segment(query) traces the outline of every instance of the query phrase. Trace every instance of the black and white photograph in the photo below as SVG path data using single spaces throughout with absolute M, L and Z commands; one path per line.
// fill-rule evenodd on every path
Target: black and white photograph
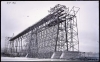
M 65 62 L 70 61 L 93 61 L 98 62 L 99 60 L 99 1 L 1 1 L 1 61 L 67 61 Z

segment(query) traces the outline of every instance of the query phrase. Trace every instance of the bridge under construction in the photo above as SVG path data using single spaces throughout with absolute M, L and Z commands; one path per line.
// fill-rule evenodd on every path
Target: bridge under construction
M 71 56 L 76 57 L 76 56 L 78 57 L 80 55 L 79 50 L 79 45 L 78 32 L 77 21 L 77 17 L 76 15 L 80 8 L 73 6 L 71 10 L 70 11 L 69 7 L 66 7 L 65 5 L 56 4 L 58 5 L 56 5 L 52 8 L 49 10 L 49 14 L 41 20 L 35 24 L 29 27 L 17 35 L 9 39 L 9 41 L 8 50 L 7 50 L 11 56 L 24 56 L 36 58 L 67 58 L 67 56 L 70 56 L 69 58 L 73 58 Z

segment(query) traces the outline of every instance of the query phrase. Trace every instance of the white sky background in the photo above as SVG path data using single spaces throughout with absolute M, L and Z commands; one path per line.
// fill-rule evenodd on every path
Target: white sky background
M 30 2 L 26 1 L 27 2 L 23 1 L 17 1 L 16 4 L 11 4 L 13 3 L 7 4 L 7 1 L 2 1 L 1 4 L 1 47 L 2 49 L 5 45 L 5 41 L 4 41 L 6 36 L 10 36 L 10 38 L 13 34 L 13 32 L 15 37 L 18 33 L 19 33 L 26 29 L 28 27 L 34 24 L 49 14 L 48 11 L 49 9 L 53 7 L 57 4 L 67 5 L 65 6 L 70 8 L 68 9 L 71 9 L 73 6 L 80 7 L 80 11 L 77 14 L 77 20 L 78 28 L 78 32 L 79 36 L 78 34 L 80 45 L 80 51 L 93 52 L 99 52 L 99 2 L 97 1 L 28 1 Z M 28 16 L 30 17 L 27 17 Z

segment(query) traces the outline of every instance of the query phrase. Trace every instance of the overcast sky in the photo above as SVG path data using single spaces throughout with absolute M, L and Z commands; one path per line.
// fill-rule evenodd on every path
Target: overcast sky
M 19 33 L 26 29 L 28 27 L 34 24 L 40 20 L 44 17 L 49 14 L 48 11 L 51 8 L 49 7 L 53 7 L 57 4 L 67 5 L 66 6 L 67 8 L 68 6 L 70 10 L 73 6 L 80 7 L 80 11 L 77 14 L 77 20 L 78 28 L 78 32 L 79 36 L 78 34 L 79 39 L 80 51 L 93 52 L 98 52 L 99 50 L 99 2 L 97 1 L 31 1 L 27 2 L 29 1 L 24 2 L 26 1 L 21 1 L 17 2 L 13 1 L 11 3 L 7 4 L 7 1 L 2 1 L 1 4 L 1 48 L 3 48 L 5 43 L 5 41 L 4 41 L 6 36 L 10 36 L 10 38 L 13 34 L 13 32 L 15 37 L 18 33 Z

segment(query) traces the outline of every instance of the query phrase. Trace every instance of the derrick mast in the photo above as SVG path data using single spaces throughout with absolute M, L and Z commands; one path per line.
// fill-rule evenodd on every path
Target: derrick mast
M 57 4 L 55 7 L 51 8 L 49 12 L 51 13 L 49 14 L 53 14 L 57 20 L 56 22 L 58 27 L 57 28 L 57 34 L 55 47 L 55 51 L 62 51 L 67 50 L 68 51 L 72 51 L 76 50 L 79 51 L 79 42 L 78 35 L 77 20 L 76 15 L 78 11 L 80 8 L 76 7 L 73 7 L 70 11 L 69 8 L 63 5 Z

